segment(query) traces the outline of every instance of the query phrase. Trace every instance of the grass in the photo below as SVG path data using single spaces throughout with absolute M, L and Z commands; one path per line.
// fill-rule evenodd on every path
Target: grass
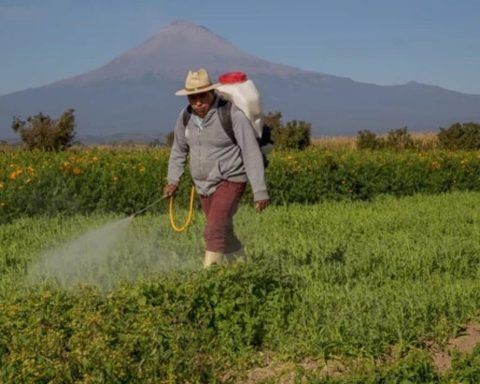
M 433 341 L 443 346 L 468 320 L 480 318 L 480 236 L 480 192 L 457 192 L 436 196 L 418 195 L 400 199 L 382 195 L 371 202 L 332 202 L 308 206 L 298 205 L 271 207 L 259 216 L 248 206 L 242 206 L 236 217 L 236 227 L 250 257 L 247 263 L 201 271 L 203 218 L 197 211 L 193 226 L 184 234 L 176 234 L 169 227 L 167 214 L 145 215 L 134 219 L 118 239 L 120 246 L 87 272 L 80 270 L 77 275 L 87 284 L 99 284 L 102 290 L 86 286 L 66 290 L 52 283 L 27 284 L 24 278 L 35 261 L 90 229 L 123 218 L 104 215 L 19 219 L 0 227 L 0 300 L 5 309 L 0 316 L 0 382 L 49 382 L 137 382 L 205 382 L 246 380 L 249 369 L 266 363 L 264 355 L 278 362 L 293 361 L 298 363 L 296 374 L 315 382 L 432 382 L 461 382 L 460 377 L 478 377 L 479 373 L 470 363 L 479 357 L 475 353 L 468 362 L 460 355 L 454 371 L 445 376 L 438 375 L 432 367 L 427 346 Z M 325 362 L 337 362 L 341 369 L 340 377 L 325 377 L 321 370 Z M 317 362 L 314 369 L 300 369 L 305 359 Z
M 323 136 L 312 138 L 311 142 L 313 145 L 319 147 L 332 151 L 339 150 L 343 151 L 345 150 L 349 151 L 353 150 L 357 150 L 357 136 Z M 410 134 L 413 141 L 415 149 L 424 151 L 438 149 L 438 138 L 436 132 L 411 132 Z M 387 136 L 387 134 L 378 134 L 379 139 Z

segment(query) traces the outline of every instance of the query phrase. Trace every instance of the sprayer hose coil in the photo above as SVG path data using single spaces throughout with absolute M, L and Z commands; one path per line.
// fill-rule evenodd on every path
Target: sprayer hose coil
M 192 220 L 193 214 L 193 208 L 195 192 L 195 188 L 193 185 L 192 187 L 190 195 L 189 209 L 186 221 L 185 222 L 182 226 L 178 227 L 175 223 L 174 218 L 173 208 L 174 202 L 174 196 L 170 197 L 169 204 L 169 215 L 170 223 L 173 229 L 177 232 L 183 232 L 190 224 Z

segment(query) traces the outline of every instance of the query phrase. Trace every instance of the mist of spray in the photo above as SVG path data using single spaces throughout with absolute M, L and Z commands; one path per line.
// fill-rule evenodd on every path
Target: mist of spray
M 159 238 L 159 233 L 146 233 L 131 226 L 133 215 L 88 231 L 63 246 L 44 252 L 39 258 L 38 262 L 31 266 L 27 274 L 27 283 L 32 284 L 47 282 L 53 282 L 64 288 L 73 288 L 82 285 L 94 285 L 104 291 L 116 288 L 121 282 L 130 281 L 150 276 L 155 273 L 172 269 L 180 266 L 179 261 L 162 255 L 162 251 L 158 244 Z

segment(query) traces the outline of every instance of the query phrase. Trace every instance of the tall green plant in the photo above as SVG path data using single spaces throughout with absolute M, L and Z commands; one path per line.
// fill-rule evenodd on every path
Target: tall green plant
M 403 150 L 410 149 L 414 148 L 414 142 L 409 132 L 407 126 L 404 127 L 390 130 L 386 138 L 385 143 L 386 148 L 397 150 Z
M 440 132 L 438 134 L 438 138 L 440 146 L 445 149 L 456 150 L 480 150 L 480 124 L 471 122 L 469 123 L 456 123 L 447 128 L 440 128 Z
M 297 150 L 304 150 L 311 144 L 311 124 L 301 120 L 293 120 L 284 124 L 282 120 L 282 113 L 278 111 L 276 112 L 271 112 L 265 116 L 265 123 L 271 130 L 271 137 L 276 148 L 282 150 L 288 149 Z
M 369 130 L 359 130 L 357 136 L 357 140 L 356 144 L 358 149 L 368 149 L 373 150 L 380 149 L 384 147 L 384 143 L 382 138 L 377 137 L 377 135 Z
M 388 149 L 397 151 L 411 149 L 415 148 L 415 142 L 408 131 L 408 127 L 403 127 L 396 129 L 391 129 L 388 133 L 386 137 L 379 137 L 374 133 L 368 130 L 362 130 L 358 132 L 357 139 L 357 149 L 363 149 L 377 150 L 380 149 Z
M 26 121 L 22 120 L 16 116 L 13 118 L 12 129 L 19 134 L 23 143 L 28 150 L 38 149 L 46 151 L 61 151 L 69 148 L 72 144 L 73 139 L 75 135 L 74 129 L 75 125 L 74 109 L 67 109 L 56 121 L 49 116 L 42 113 L 33 116 L 29 116 Z

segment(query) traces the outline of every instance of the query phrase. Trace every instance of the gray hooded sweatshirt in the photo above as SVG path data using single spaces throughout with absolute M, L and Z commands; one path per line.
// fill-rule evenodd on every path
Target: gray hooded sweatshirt
M 198 118 L 192 114 L 186 127 L 183 126 L 183 109 L 180 114 L 175 125 L 173 146 L 170 154 L 167 179 L 169 184 L 178 184 L 183 173 L 188 153 L 190 156 L 190 172 L 198 193 L 207 196 L 212 194 L 220 183 L 225 180 L 236 182 L 244 182 L 249 181 L 256 201 L 269 199 L 264 174 L 265 173 L 262 154 L 258 145 L 253 127 L 243 112 L 233 104 L 231 111 L 232 125 L 237 144 L 233 143 L 222 126 L 217 112 L 218 96 L 213 105 L 200 124 Z

